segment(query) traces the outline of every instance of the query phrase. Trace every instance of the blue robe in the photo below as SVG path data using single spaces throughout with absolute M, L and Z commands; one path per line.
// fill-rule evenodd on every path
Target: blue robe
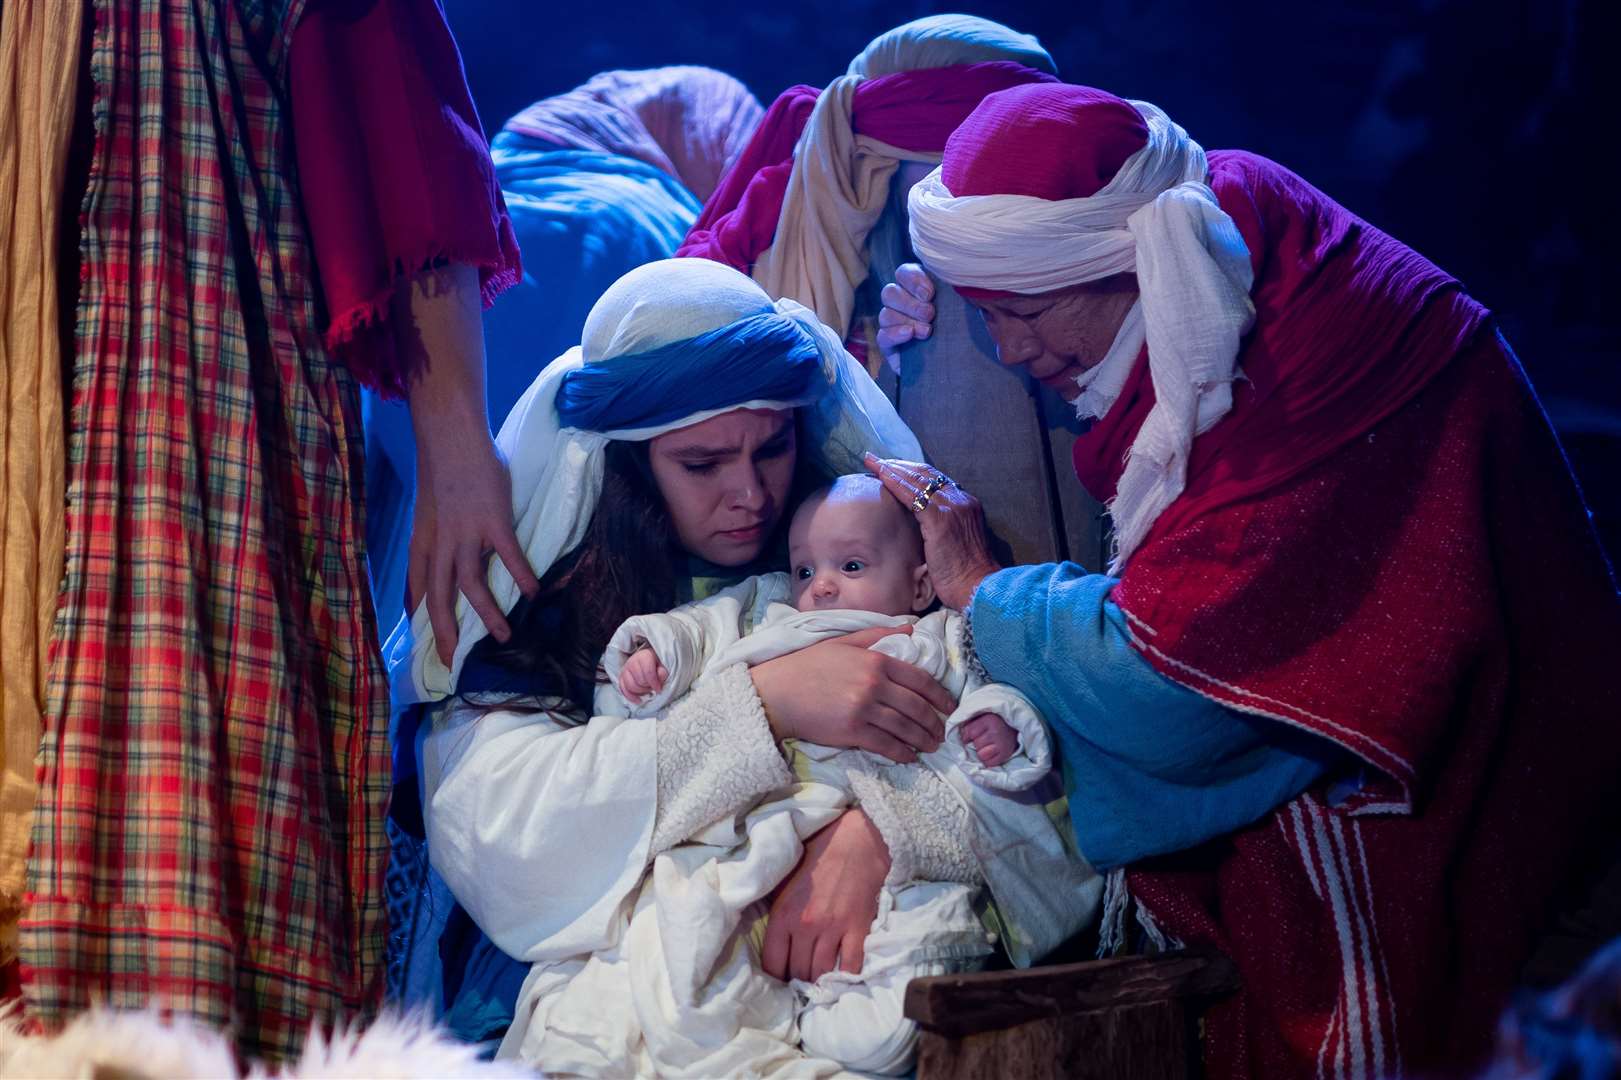
M 974 647 L 991 677 L 1023 691 L 1041 709 L 1057 744 L 1079 849 L 1098 870 L 1106 870 L 1158 854 L 1184 849 L 1248 825 L 1310 786 L 1341 759 L 1327 742 L 1279 723 L 1230 710 L 1158 674 L 1131 645 L 1125 615 L 1108 599 L 1116 580 L 1066 563 L 1009 568 L 988 576 L 977 590 L 970 609 Z

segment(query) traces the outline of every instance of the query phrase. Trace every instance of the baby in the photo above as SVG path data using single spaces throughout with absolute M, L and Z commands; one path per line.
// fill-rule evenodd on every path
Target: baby
M 790 573 L 764 574 L 668 613 L 634 617 L 619 628 L 605 653 L 595 711 L 604 716 L 657 715 L 710 673 L 762 662 L 830 638 L 873 627 L 912 628 L 880 639 L 872 648 L 917 665 L 957 699 L 941 747 L 904 766 L 867 752 L 790 740 L 784 747 L 796 782 L 765 797 L 744 816 L 711 824 L 657 857 L 636 911 L 656 952 L 618 953 L 659 971 L 640 978 L 667 988 L 652 1006 L 637 1006 L 641 1037 L 647 1045 L 670 1046 L 688 1037 L 657 1033 L 730 1030 L 734 1049 L 775 1024 L 781 1049 L 865 1072 L 905 1072 L 915 1053 L 916 1027 L 904 1017 L 904 989 L 911 978 L 979 967 L 991 949 L 990 925 L 1021 967 L 1083 926 L 1097 906 L 1102 882 L 1066 843 L 1051 801 L 1057 794 L 1047 733 L 1033 706 L 1013 688 L 984 682 L 967 663 L 962 615 L 936 606 L 915 518 L 870 475 L 840 477 L 801 506 L 789 526 Z M 858 974 L 832 970 L 814 982 L 785 985 L 763 974 L 753 947 L 731 945 L 759 930 L 771 892 L 794 870 L 803 842 L 853 804 L 864 811 L 890 847 L 892 860 Z M 703 1059 L 721 1072 L 767 1072 L 756 1056 Z M 758 1018 L 777 994 L 788 994 L 770 1022 Z
M 913 516 L 870 475 L 846 475 L 805 501 L 790 523 L 789 542 L 791 603 L 797 611 L 860 610 L 891 616 L 923 615 L 936 601 L 925 562 L 921 535 Z M 986 767 L 1008 763 L 1019 746 L 1017 732 L 994 713 L 981 712 L 962 724 L 960 735 Z M 623 662 L 617 685 L 627 700 L 643 704 L 665 687 L 669 671 L 650 644 L 644 643 Z

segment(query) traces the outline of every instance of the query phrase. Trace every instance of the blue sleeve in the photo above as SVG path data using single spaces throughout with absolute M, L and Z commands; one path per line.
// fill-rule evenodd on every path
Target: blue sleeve
M 1130 644 L 1123 613 L 1108 599 L 1116 580 L 1065 563 L 1010 568 L 993 574 L 979 586 L 971 606 L 971 631 L 977 655 L 991 676 L 1024 692 L 1043 711 L 1058 744 L 1070 810 L 1081 852 L 1100 870 L 1188 847 L 1246 826 L 1306 789 L 1341 758 L 1331 743 L 1285 725 L 1232 711 L 1158 674 Z

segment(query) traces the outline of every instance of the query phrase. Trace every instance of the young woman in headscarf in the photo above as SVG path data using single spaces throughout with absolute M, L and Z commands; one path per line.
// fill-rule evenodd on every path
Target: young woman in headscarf
M 451 936 L 482 930 L 493 944 L 467 948 L 445 974 L 450 1024 L 469 1039 L 499 1035 L 520 1001 L 512 1051 L 541 1020 L 523 1013 L 551 966 L 611 945 L 625 900 L 663 842 L 745 806 L 789 776 L 776 741 L 798 735 L 833 746 L 859 746 L 901 761 L 937 745 L 950 696 L 918 670 L 864 649 L 877 635 L 857 634 L 754 667 L 729 669 L 674 704 L 661 721 L 591 716 L 599 658 L 616 627 L 629 615 L 663 610 L 739 580 L 781 556 L 782 528 L 795 497 L 814 480 L 853 469 L 875 447 L 916 454 L 916 443 L 862 368 L 805 308 L 769 297 L 739 272 L 703 260 L 670 260 L 644 266 L 621 279 L 592 309 L 580 345 L 549 365 L 514 407 L 497 440 L 510 465 L 518 533 L 527 557 L 543 573 L 540 592 L 524 602 L 506 570 L 492 563 L 489 585 L 516 630 L 506 646 L 487 638 L 476 614 L 465 605 L 448 665 L 421 605 L 387 645 L 395 701 L 421 704 L 408 712 L 396 761 L 420 764 L 423 824 L 431 863 L 471 919 Z M 784 958 L 774 974 L 813 977 L 839 963 L 856 967 L 882 882 L 903 835 L 881 835 L 860 811 L 846 814 L 811 841 L 805 861 L 816 869 L 778 897 L 767 952 Z M 936 800 L 947 816 L 960 816 L 949 788 L 926 782 L 904 799 Z M 417 948 L 436 951 L 447 929 L 425 910 Z M 517 988 L 501 954 L 521 961 Z

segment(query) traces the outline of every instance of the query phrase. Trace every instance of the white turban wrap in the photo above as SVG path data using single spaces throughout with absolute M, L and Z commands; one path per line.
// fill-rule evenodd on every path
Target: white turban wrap
M 1192 442 L 1229 412 L 1240 340 L 1254 322 L 1253 275 L 1247 245 L 1205 181 L 1208 174 L 1204 150 L 1154 105 L 1133 100 L 1149 131 L 1146 145 L 1127 159 L 1108 183 L 1091 197 L 1057 200 L 1015 195 L 952 196 L 937 169 L 912 189 L 909 200 L 912 247 L 929 270 L 953 285 L 1025 294 L 1043 293 L 1135 271 L 1140 294 L 1103 361 L 1077 379 L 1083 393 L 1076 404 L 1083 417 L 1101 417 L 1116 402 L 1146 339 L 1156 402 L 1128 451 L 1125 469 L 1110 507 L 1117 544 L 1109 570 L 1118 575 L 1162 511 L 1182 493 Z
M 852 61 L 847 74 L 833 81 L 819 96 L 798 142 L 773 241 L 757 260 L 751 276 L 771 295 L 794 297 L 815 311 L 819 318 L 842 334 L 849 333 L 856 291 L 868 275 L 867 238 L 887 204 L 891 179 L 902 161 L 938 164 L 941 154 L 902 149 L 853 131 L 851 113 L 856 87 L 866 79 L 902 72 L 1008 60 L 1048 73 L 1056 73 L 1056 65 L 1036 39 L 986 19 L 964 15 L 940 15 L 919 19 L 882 34 Z
M 509 467 L 516 534 L 535 572 L 540 576 L 582 541 L 602 489 L 605 444 L 613 440 L 643 441 L 739 409 L 806 409 L 801 451 L 833 475 L 861 471 L 863 452 L 921 460 L 922 451 L 913 435 L 859 363 L 845 351 L 840 338 L 794 300 L 773 301 L 744 274 L 704 258 L 650 262 L 624 275 L 599 299 L 586 320 L 581 343 L 547 365 L 508 414 L 495 443 Z M 745 318 L 773 310 L 799 324 L 814 339 L 821 361 L 824 387 L 804 399 L 747 401 L 699 411 L 657 427 L 599 432 L 560 427 L 556 399 L 566 373 L 588 364 L 603 364 L 693 338 Z M 488 631 L 464 596 L 457 596 L 458 641 L 448 670 L 438 657 L 424 601 L 396 627 L 384 647 L 395 707 L 450 695 L 467 656 Z M 503 611 L 511 611 L 521 593 L 500 559 L 491 559 L 487 573 L 491 592 Z

